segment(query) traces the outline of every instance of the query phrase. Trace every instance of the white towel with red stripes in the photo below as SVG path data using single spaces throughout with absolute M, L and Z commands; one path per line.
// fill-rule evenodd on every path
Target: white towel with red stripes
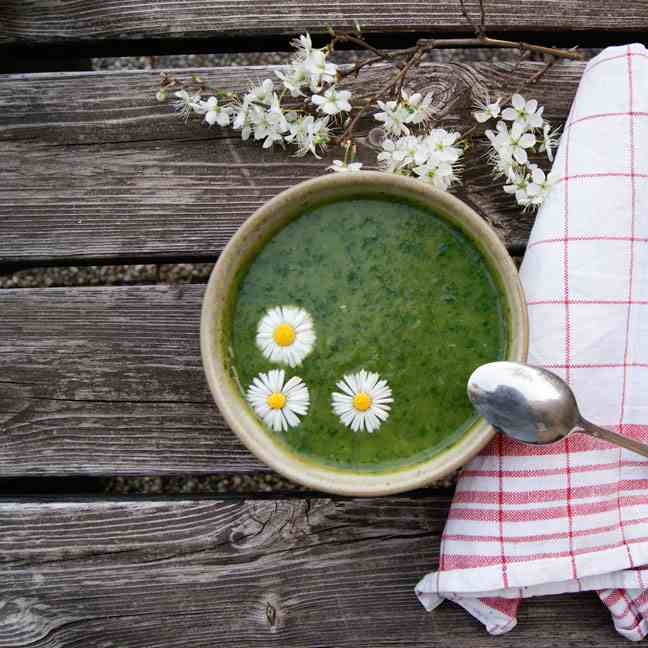
M 553 370 L 572 386 L 584 417 L 625 435 L 648 442 L 648 51 L 640 44 L 606 49 L 586 65 L 552 169 L 560 178 L 537 216 L 521 271 L 530 314 L 530 363 Z M 533 447 L 498 435 L 462 472 L 443 535 L 439 570 L 422 578 L 415 590 L 425 609 L 432 610 L 444 599 L 451 599 L 482 621 L 492 635 L 507 632 L 516 625 L 516 612 L 523 597 L 593 589 L 610 611 L 617 631 L 632 641 L 642 639 L 648 632 L 648 460 L 634 453 L 578 433 L 551 446 Z

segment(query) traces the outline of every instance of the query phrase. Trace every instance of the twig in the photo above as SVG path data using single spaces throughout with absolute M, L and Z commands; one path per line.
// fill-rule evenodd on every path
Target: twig
M 419 50 L 413 54 L 402 69 L 399 75 L 400 79 L 394 93 L 396 100 L 400 97 L 405 79 L 407 74 L 413 65 L 418 65 L 423 54 L 423 50 Z
M 370 44 L 363 38 L 354 35 L 350 33 L 343 33 L 341 34 L 337 34 L 330 42 L 329 46 L 330 46 L 332 50 L 337 42 L 350 42 L 355 44 L 374 53 L 378 58 L 394 64 L 394 61 L 397 57 L 396 53 L 383 52 Z M 403 64 L 396 62 L 399 67 Z
M 366 59 L 357 63 L 351 68 L 345 71 L 338 71 L 337 77 L 338 81 L 348 77 L 359 72 L 363 68 L 369 65 L 377 63 L 385 59 L 381 56 L 377 56 L 370 58 Z
M 415 49 L 422 44 L 426 49 L 460 47 L 478 47 L 511 49 L 526 50 L 566 59 L 577 60 L 586 60 L 585 54 L 574 50 L 567 50 L 532 44 L 524 42 L 518 42 L 492 38 L 487 36 L 468 38 L 426 39 L 421 39 L 416 46 L 400 52 L 406 54 Z
M 460 0 L 460 4 L 462 13 L 464 17 L 467 21 L 472 27 L 477 37 L 480 38 L 484 35 L 484 23 L 485 19 L 483 3 L 482 0 L 479 0 L 480 14 L 480 18 L 479 23 L 475 23 L 475 22 L 468 12 L 466 8 L 464 0 Z
M 558 60 L 556 57 L 552 57 L 549 61 L 547 61 L 544 67 L 529 78 L 521 83 L 519 87 L 517 88 L 516 93 L 520 93 L 522 89 L 530 85 L 537 83 Z
M 479 28 L 479 32 L 478 36 L 481 37 L 485 35 L 485 11 L 484 7 L 483 0 L 479 0 L 480 16 Z

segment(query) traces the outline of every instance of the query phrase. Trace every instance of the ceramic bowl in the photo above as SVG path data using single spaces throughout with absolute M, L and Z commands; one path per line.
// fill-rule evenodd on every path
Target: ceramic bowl
M 208 384 L 218 407 L 232 429 L 249 450 L 265 463 L 286 477 L 311 489 L 346 495 L 369 496 L 392 494 L 422 487 L 449 474 L 472 458 L 493 437 L 494 429 L 480 418 L 452 445 L 418 464 L 379 473 L 367 473 L 325 466 L 298 454 L 278 442 L 256 418 L 228 369 L 225 313 L 232 302 L 236 276 L 265 241 L 301 212 L 320 203 L 353 196 L 401 198 L 423 204 L 465 233 L 485 257 L 508 304 L 510 339 L 507 360 L 526 362 L 528 342 L 528 323 L 525 299 L 516 268 L 502 243 L 481 217 L 463 202 L 448 193 L 433 188 L 417 180 L 384 173 L 363 171 L 358 173 L 338 173 L 303 182 L 274 197 L 255 212 L 240 228 L 225 248 L 213 270 L 204 296 L 201 320 L 201 351 Z

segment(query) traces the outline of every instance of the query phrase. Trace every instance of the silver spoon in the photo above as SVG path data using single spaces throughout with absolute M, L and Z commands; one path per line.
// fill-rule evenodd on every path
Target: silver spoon
M 648 445 L 633 440 L 593 424 L 581 416 L 572 390 L 561 378 L 544 369 L 519 363 L 502 361 L 485 364 L 477 368 L 470 377 L 468 383 L 468 396 L 477 410 L 488 422 L 508 436 L 531 444 L 546 444 L 554 442 L 574 432 L 584 433 L 609 442 L 648 457 Z

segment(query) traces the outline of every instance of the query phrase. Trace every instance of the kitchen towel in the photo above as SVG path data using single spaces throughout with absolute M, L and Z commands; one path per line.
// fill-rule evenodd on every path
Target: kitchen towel
M 605 49 L 586 65 L 552 169 L 559 179 L 537 215 L 521 270 L 530 316 L 530 363 L 551 370 L 571 384 L 584 417 L 627 436 L 648 442 L 648 51 L 640 44 Z M 465 469 L 460 479 L 443 536 L 439 570 L 422 578 L 415 590 L 425 609 L 432 610 L 444 599 L 453 600 L 483 622 L 492 635 L 507 632 L 515 626 L 517 609 L 522 597 L 593 589 L 610 611 L 617 631 L 636 641 L 648 634 L 648 459 L 579 433 L 549 446 L 532 447 L 498 435 Z

